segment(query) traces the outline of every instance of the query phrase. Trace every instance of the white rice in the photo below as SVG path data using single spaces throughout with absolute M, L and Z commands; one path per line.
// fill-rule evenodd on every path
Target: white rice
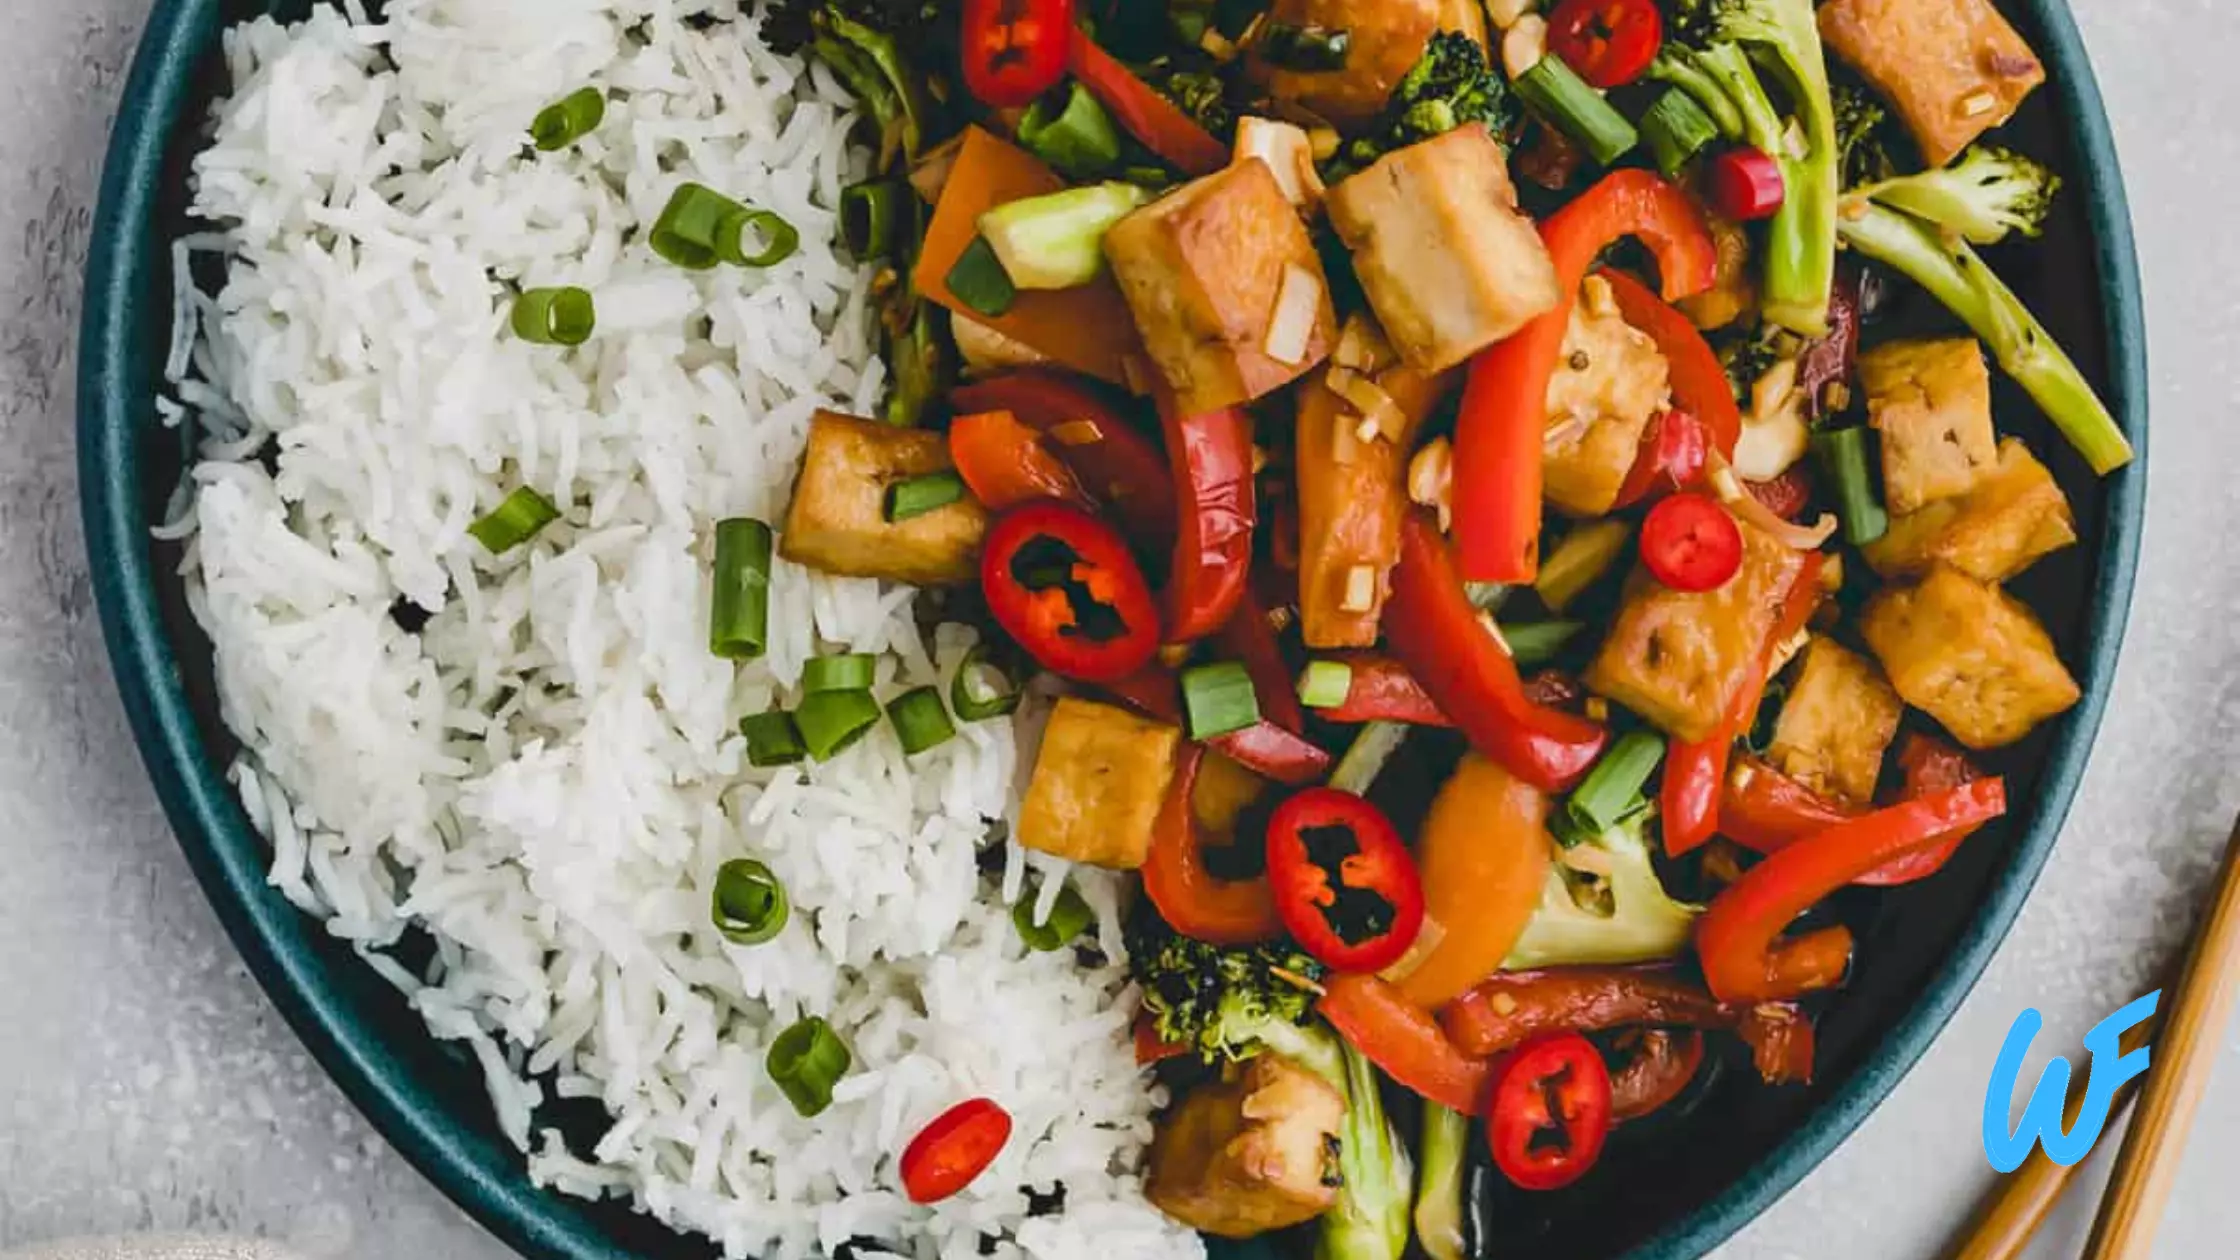
M 736 721 L 775 702 L 818 650 L 880 652 L 880 695 L 949 679 L 972 640 L 962 627 L 920 636 L 906 590 L 776 566 L 768 659 L 735 668 L 705 646 L 712 526 L 726 516 L 780 517 L 811 411 L 872 408 L 884 389 L 868 321 L 868 276 L 833 252 L 833 205 L 869 159 L 848 143 L 848 100 L 826 73 L 764 49 L 735 0 L 393 0 L 378 24 L 352 4 L 289 27 L 259 19 L 226 38 L 233 89 L 195 166 L 197 210 L 223 231 L 182 240 L 165 424 L 191 426 L 202 458 L 160 533 L 186 539 L 189 595 L 213 642 L 224 719 L 246 747 L 233 771 L 246 812 L 273 847 L 272 884 L 410 995 L 434 1036 L 463 1043 L 486 1075 L 498 1120 L 542 1183 L 582 1196 L 616 1195 L 737 1255 L 829 1256 L 850 1239 L 879 1240 L 909 1257 L 1179 1257 L 1203 1250 L 1141 1199 L 1142 1154 L 1157 1099 L 1127 1046 L 1134 996 L 1119 965 L 1083 970 L 1071 953 L 1024 955 L 1005 899 L 1050 899 L 1068 873 L 1099 912 L 1099 944 L 1118 964 L 1118 881 L 1012 850 L 999 888 L 975 870 L 986 823 L 1017 805 L 1020 732 L 986 723 L 907 763 L 888 729 L 825 765 L 768 772 L 746 766 Z M 780 213 L 802 229 L 801 251 L 766 271 L 680 272 L 649 253 L 641 236 L 677 184 L 689 178 Z M 996 1098 L 1017 1124 L 997 1164 L 954 1199 L 923 1209 L 901 1195 L 894 1156 L 926 1120 L 975 1094 Z M 761 1066 L 769 1037 L 805 1013 L 826 1017 L 854 1053 L 830 1110 L 800 1118 Z M 709 883 L 728 858 L 762 858 L 789 888 L 793 920 L 772 944 L 733 948 L 708 929 Z M 512 287 L 562 283 L 595 292 L 599 334 L 574 352 L 526 344 L 503 331 Z M 605 125 L 565 154 L 525 153 L 524 128 L 542 105 L 588 83 L 613 94 Z M 506 556 L 486 555 L 466 527 L 522 484 L 565 506 L 565 520 Z M 601 1103 L 612 1126 L 571 1146 L 539 1114 L 551 1094 Z M 418 974 L 383 953 L 416 924 L 435 939 L 434 963 Z M 185 264 L 224 260 L 223 290 L 199 292 Z M 1030 1215 L 1028 1192 L 1063 1185 L 1063 1209 Z M 400 600 L 433 614 L 415 635 L 390 615 Z

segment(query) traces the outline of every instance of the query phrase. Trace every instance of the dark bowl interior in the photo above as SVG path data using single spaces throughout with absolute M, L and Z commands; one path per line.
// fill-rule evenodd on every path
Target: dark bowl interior
M 617 1204 L 590 1205 L 535 1190 L 498 1134 L 473 1064 L 428 1036 L 397 994 L 262 883 L 263 851 L 221 778 L 234 744 L 216 718 L 208 643 L 186 610 L 172 548 L 147 541 L 182 464 L 180 440 L 151 421 L 169 309 L 169 240 L 185 227 L 186 172 L 209 100 L 224 84 L 215 41 L 225 23 L 294 4 L 237 0 L 163 0 L 149 25 L 113 141 L 87 289 L 80 427 L 89 546 L 111 649 L 139 742 L 188 855 L 253 971 L 322 1062 L 392 1141 L 443 1189 L 509 1243 L 536 1257 L 713 1254 Z M 1689 1106 L 1622 1131 L 1593 1175 L 1562 1194 L 1527 1196 L 1485 1187 L 1493 1240 L 1546 1246 L 1569 1258 L 1699 1256 L 1787 1190 L 1865 1116 L 1927 1046 L 1989 957 L 2054 840 L 2100 717 L 2127 606 L 2144 492 L 2143 462 L 2107 481 L 2094 480 L 2009 381 L 1999 379 L 2001 429 L 2022 433 L 2055 469 L 2075 506 L 2084 543 L 2038 565 L 2016 587 L 2044 616 L 2087 691 L 2078 709 L 1998 759 L 2018 811 L 1969 844 L 1938 879 L 1878 895 L 1845 895 L 1834 908 L 1860 936 L 1857 973 L 1820 1020 L 1819 1075 L 1810 1087 L 1766 1089 L 1746 1070 L 1718 1072 Z M 2144 455 L 2146 383 L 2136 275 L 2115 160 L 2080 44 L 2059 0 L 2008 5 L 2055 74 L 2008 131 L 2007 142 L 2062 169 L 2070 189 L 2041 243 L 2005 250 L 1993 260 L 2107 396 Z M 1918 300 L 1894 317 L 1905 327 L 1934 325 L 1940 317 Z M 561 1118 L 595 1128 L 597 1112 Z

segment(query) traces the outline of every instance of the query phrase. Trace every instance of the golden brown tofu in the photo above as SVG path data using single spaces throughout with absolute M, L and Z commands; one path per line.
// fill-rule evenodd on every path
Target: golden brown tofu
M 1350 251 L 1367 299 L 1395 348 L 1410 365 L 1429 374 L 1445 371 L 1557 306 L 1562 296 L 1553 263 L 1538 230 L 1518 211 L 1505 153 L 1483 124 L 1474 123 L 1393 152 L 1331 189 L 1326 203 L 1330 221 Z
M 1072 696 L 1058 700 L 1045 731 L 1018 822 L 1017 837 L 1023 846 L 1073 861 L 1126 871 L 1143 865 L 1172 778 L 1180 731 L 1174 726 L 1144 718 L 1117 707 Z
M 1772 631 L 1783 600 L 1804 563 L 1803 555 L 1746 522 L 1739 522 L 1745 546 L 1742 568 L 1722 588 L 1700 593 L 1675 592 L 1642 573 L 1635 574 L 1609 634 L 1584 678 L 1590 690 L 1622 705 L 1669 734 L 1685 741 L 1710 736 L 1760 663 L 1760 652 Z
M 1819 28 L 1826 44 L 1890 100 L 1916 138 L 1928 165 L 1941 168 L 1987 130 L 2004 124 L 2046 75 L 2029 44 L 1988 0 L 1830 0 L 1818 9 Z
M 2034 613 L 1993 586 L 1939 564 L 1914 587 L 1885 589 L 1871 600 L 1862 614 L 1860 630 L 1902 697 L 1940 722 L 1961 743 L 1978 750 L 2001 747 L 2025 737 L 2038 723 L 2073 706 L 2081 694 Z
M 2042 556 L 2077 541 L 2075 522 L 2067 499 L 2049 471 L 2020 439 L 2001 439 L 1997 462 L 1966 495 L 1933 503 L 1910 515 L 1892 518 L 1886 535 L 1861 550 L 1872 569 L 1887 578 L 1913 576 L 1938 563 L 1948 564 L 1981 581 L 1999 583 L 2019 574 Z
M 819 571 L 846 576 L 878 578 L 919 585 L 958 584 L 973 581 L 987 518 L 984 509 L 971 496 L 901 522 L 888 523 L 884 514 L 886 491 L 900 481 L 953 468 L 945 440 L 937 433 L 820 411 L 812 421 L 800 474 L 778 549 L 786 559 Z
M 1815 636 L 1807 645 L 1776 724 L 1768 754 L 1777 769 L 1814 790 L 1857 804 L 1872 800 L 1886 750 L 1894 738 L 1904 704 L 1874 663 L 1824 637 Z
M 1638 455 L 1642 436 L 1652 416 L 1665 408 L 1669 400 L 1669 366 L 1651 337 L 1628 324 L 1617 309 L 1606 281 L 1590 275 L 1574 305 L 1561 352 L 1546 393 L 1547 426 L 1543 452 L 1543 484 L 1546 501 L 1574 517 L 1597 517 L 1610 512 Z
M 1325 72 L 1282 69 L 1256 53 L 1247 61 L 1249 72 L 1277 102 L 1328 120 L 1341 128 L 1356 129 L 1370 123 L 1385 106 L 1394 88 L 1422 57 L 1434 32 L 1445 30 L 1459 31 L 1484 46 L 1486 41 L 1484 17 L 1478 0 L 1278 0 L 1268 9 L 1269 22 L 1347 32 L 1348 42 L 1343 67 Z
M 1346 1112 L 1345 1097 L 1320 1077 L 1278 1056 L 1264 1053 L 1246 1062 L 1234 1080 L 1205 1085 L 1185 1096 L 1160 1122 L 1151 1145 L 1145 1193 L 1150 1202 L 1181 1223 L 1222 1237 L 1244 1238 L 1309 1221 L 1333 1207 L 1341 1180 L 1337 1163 L 1339 1134 Z
M 1249 159 L 1197 180 L 1128 215 L 1107 232 L 1103 247 L 1148 351 L 1185 414 L 1201 414 L 1255 399 L 1290 382 L 1326 358 L 1335 336 L 1335 316 L 1320 259 L 1296 210 L 1266 162 Z M 1295 362 L 1270 356 L 1268 335 L 1289 273 L 1294 285 L 1310 283 L 1316 299 L 1313 324 Z
M 1979 344 L 1972 337 L 1937 341 L 1889 343 L 1859 355 L 1858 370 L 1867 398 L 1870 425 L 1880 432 L 1886 503 L 1891 513 L 1904 515 L 1933 502 L 1965 494 L 1996 461 L 1996 438 L 1992 424 L 1989 372 Z
M 1700 329 L 1715 330 L 1728 326 L 1758 306 L 1758 292 L 1752 267 L 1750 238 L 1740 223 L 1706 209 L 1704 217 L 1716 246 L 1717 265 L 1713 286 L 1704 292 L 1680 300 L 1677 305 Z

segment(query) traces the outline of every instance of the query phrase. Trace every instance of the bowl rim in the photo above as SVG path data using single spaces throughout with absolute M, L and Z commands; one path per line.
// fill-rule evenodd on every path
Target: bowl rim
M 308 941 L 310 921 L 268 886 L 262 848 L 201 737 L 161 618 L 139 480 L 139 443 L 152 377 L 132 353 L 134 318 L 155 267 L 149 239 L 160 199 L 165 152 L 187 106 L 196 70 L 220 37 L 220 0 L 158 0 L 142 34 L 108 147 L 85 278 L 78 367 L 77 421 L 83 524 L 100 620 L 129 723 L 170 824 L 219 919 L 259 984 L 328 1075 L 408 1161 L 481 1225 L 522 1254 L 564 1260 L 628 1260 L 632 1253 L 603 1236 L 572 1200 L 534 1186 L 515 1151 L 475 1136 L 402 1070 L 386 1040 L 327 985 Z M 1800 1127 L 1725 1191 L 1627 1253 L 1627 1260 L 1691 1260 L 1731 1237 L 1815 1168 L 1878 1106 L 1934 1041 L 1996 951 L 2052 850 L 2090 757 L 2112 685 L 2136 575 L 2146 492 L 2148 377 L 2143 300 L 2132 229 L 2113 138 L 2090 62 L 2065 0 L 2018 0 L 2041 31 L 2076 159 L 2070 185 L 2085 201 L 2101 291 L 2113 411 L 2138 451 L 2133 465 L 2105 481 L 2106 505 L 2082 664 L 2082 700 L 2050 755 L 2031 824 L 1927 987 L 1842 1087 L 1807 1115 Z

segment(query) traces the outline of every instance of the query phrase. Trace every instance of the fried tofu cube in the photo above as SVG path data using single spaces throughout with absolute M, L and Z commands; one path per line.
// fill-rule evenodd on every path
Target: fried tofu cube
M 1248 59 L 1247 69 L 1277 102 L 1325 119 L 1342 128 L 1358 129 L 1373 121 L 1384 108 L 1393 90 L 1424 55 L 1432 35 L 1443 30 L 1462 32 L 1483 47 L 1486 41 L 1485 20 L 1477 0 L 1276 0 L 1267 13 L 1268 22 L 1347 33 L 1348 41 L 1343 66 L 1326 71 L 1280 68 L 1257 54 Z
M 1744 541 L 1744 560 L 1736 576 L 1715 590 L 1697 593 L 1674 591 L 1642 573 L 1635 573 L 1611 630 L 1583 679 L 1590 690 L 1626 707 L 1666 733 L 1683 740 L 1705 739 L 1716 729 L 1756 670 L 1785 598 L 1804 564 L 1804 555 L 1746 522 L 1739 522 Z
M 1915 587 L 1887 589 L 1877 594 L 1864 609 L 1859 628 L 1901 697 L 1940 722 L 1960 743 L 1977 750 L 1997 748 L 2022 740 L 2039 722 L 2068 710 L 2080 697 L 2079 688 L 2060 660 L 2047 632 L 2029 608 L 1994 587 L 1948 566 L 1937 565 Z
M 1145 1193 L 1150 1202 L 1182 1224 L 1222 1237 L 1244 1238 L 1303 1223 L 1331 1209 L 1342 1181 L 1336 1159 L 1347 1105 L 1343 1095 L 1317 1075 L 1277 1055 L 1266 1052 L 1247 1061 L 1234 1079 L 1202 1086 L 1179 1101 L 1157 1126 L 1149 1154 Z
M 1563 297 L 1552 259 L 1537 229 L 1518 209 L 1505 151 L 1482 124 L 1474 123 L 1393 152 L 1331 189 L 1326 203 L 1330 221 L 1350 251 L 1366 297 L 1395 348 L 1412 367 L 1431 374 L 1451 368 L 1557 306 Z
M 2026 97 L 2045 80 L 2045 70 L 2027 42 L 1988 0 L 1830 0 L 1819 8 L 1818 21 L 1823 41 L 1892 103 L 1917 140 L 1928 166 L 1942 167 L 1985 132 L 2008 121 Z
M 1149 852 L 1158 818 L 1175 771 L 1174 763 L 1181 732 L 1175 726 L 1140 717 L 1119 707 L 1074 697 L 1060 698 L 1045 729 L 1015 834 L 1023 846 L 1072 861 L 1123 870 L 1139 869 Z
M 1991 415 L 1990 375 L 1979 344 L 1972 337 L 1937 341 L 1890 343 L 1859 355 L 1858 370 L 1867 398 L 1870 425 L 1880 433 L 1886 502 L 1891 513 L 1901 515 L 1917 511 L 1924 505 L 1966 493 L 1996 461 L 1996 440 Z
M 1647 424 L 1669 403 L 1669 365 L 1651 337 L 1627 323 L 1616 307 L 1606 280 L 1591 276 L 1583 283 L 1580 300 L 1574 304 L 1561 352 L 1547 390 L 1547 427 L 1543 453 L 1543 496 L 1560 510 L 1577 517 L 1597 517 L 1610 512 L 1636 459 Z
M 822 572 L 846 576 L 878 578 L 917 585 L 951 585 L 973 581 L 988 516 L 971 495 L 898 523 L 885 518 L 885 500 L 889 487 L 917 476 L 954 470 L 946 442 L 940 434 L 822 411 L 812 420 L 802 466 L 778 549 L 786 559 Z
M 1996 463 L 1965 496 L 1935 502 L 1910 515 L 1892 518 L 1886 535 L 1861 550 L 1870 567 L 1887 579 L 1914 576 L 1941 562 L 1984 582 L 1998 583 L 2016 576 L 2042 556 L 2077 541 L 2075 521 L 2069 503 L 2050 472 L 2019 438 L 2002 439 Z
M 1871 661 L 1826 638 L 1814 636 L 1804 648 L 1798 670 L 1776 724 L 1768 754 L 1775 767 L 1807 787 L 1855 804 L 1871 801 L 1886 751 L 1894 738 L 1903 709 L 1902 700 Z
M 1265 160 L 1247 160 L 1193 182 L 1126 216 L 1106 233 L 1103 247 L 1148 351 L 1184 414 L 1201 414 L 1255 399 L 1286 385 L 1327 357 L 1335 338 L 1336 319 L 1320 259 L 1300 217 Z M 1287 287 L 1311 283 L 1315 298 L 1312 326 L 1295 361 L 1272 358 L 1268 344 L 1279 301 Z

